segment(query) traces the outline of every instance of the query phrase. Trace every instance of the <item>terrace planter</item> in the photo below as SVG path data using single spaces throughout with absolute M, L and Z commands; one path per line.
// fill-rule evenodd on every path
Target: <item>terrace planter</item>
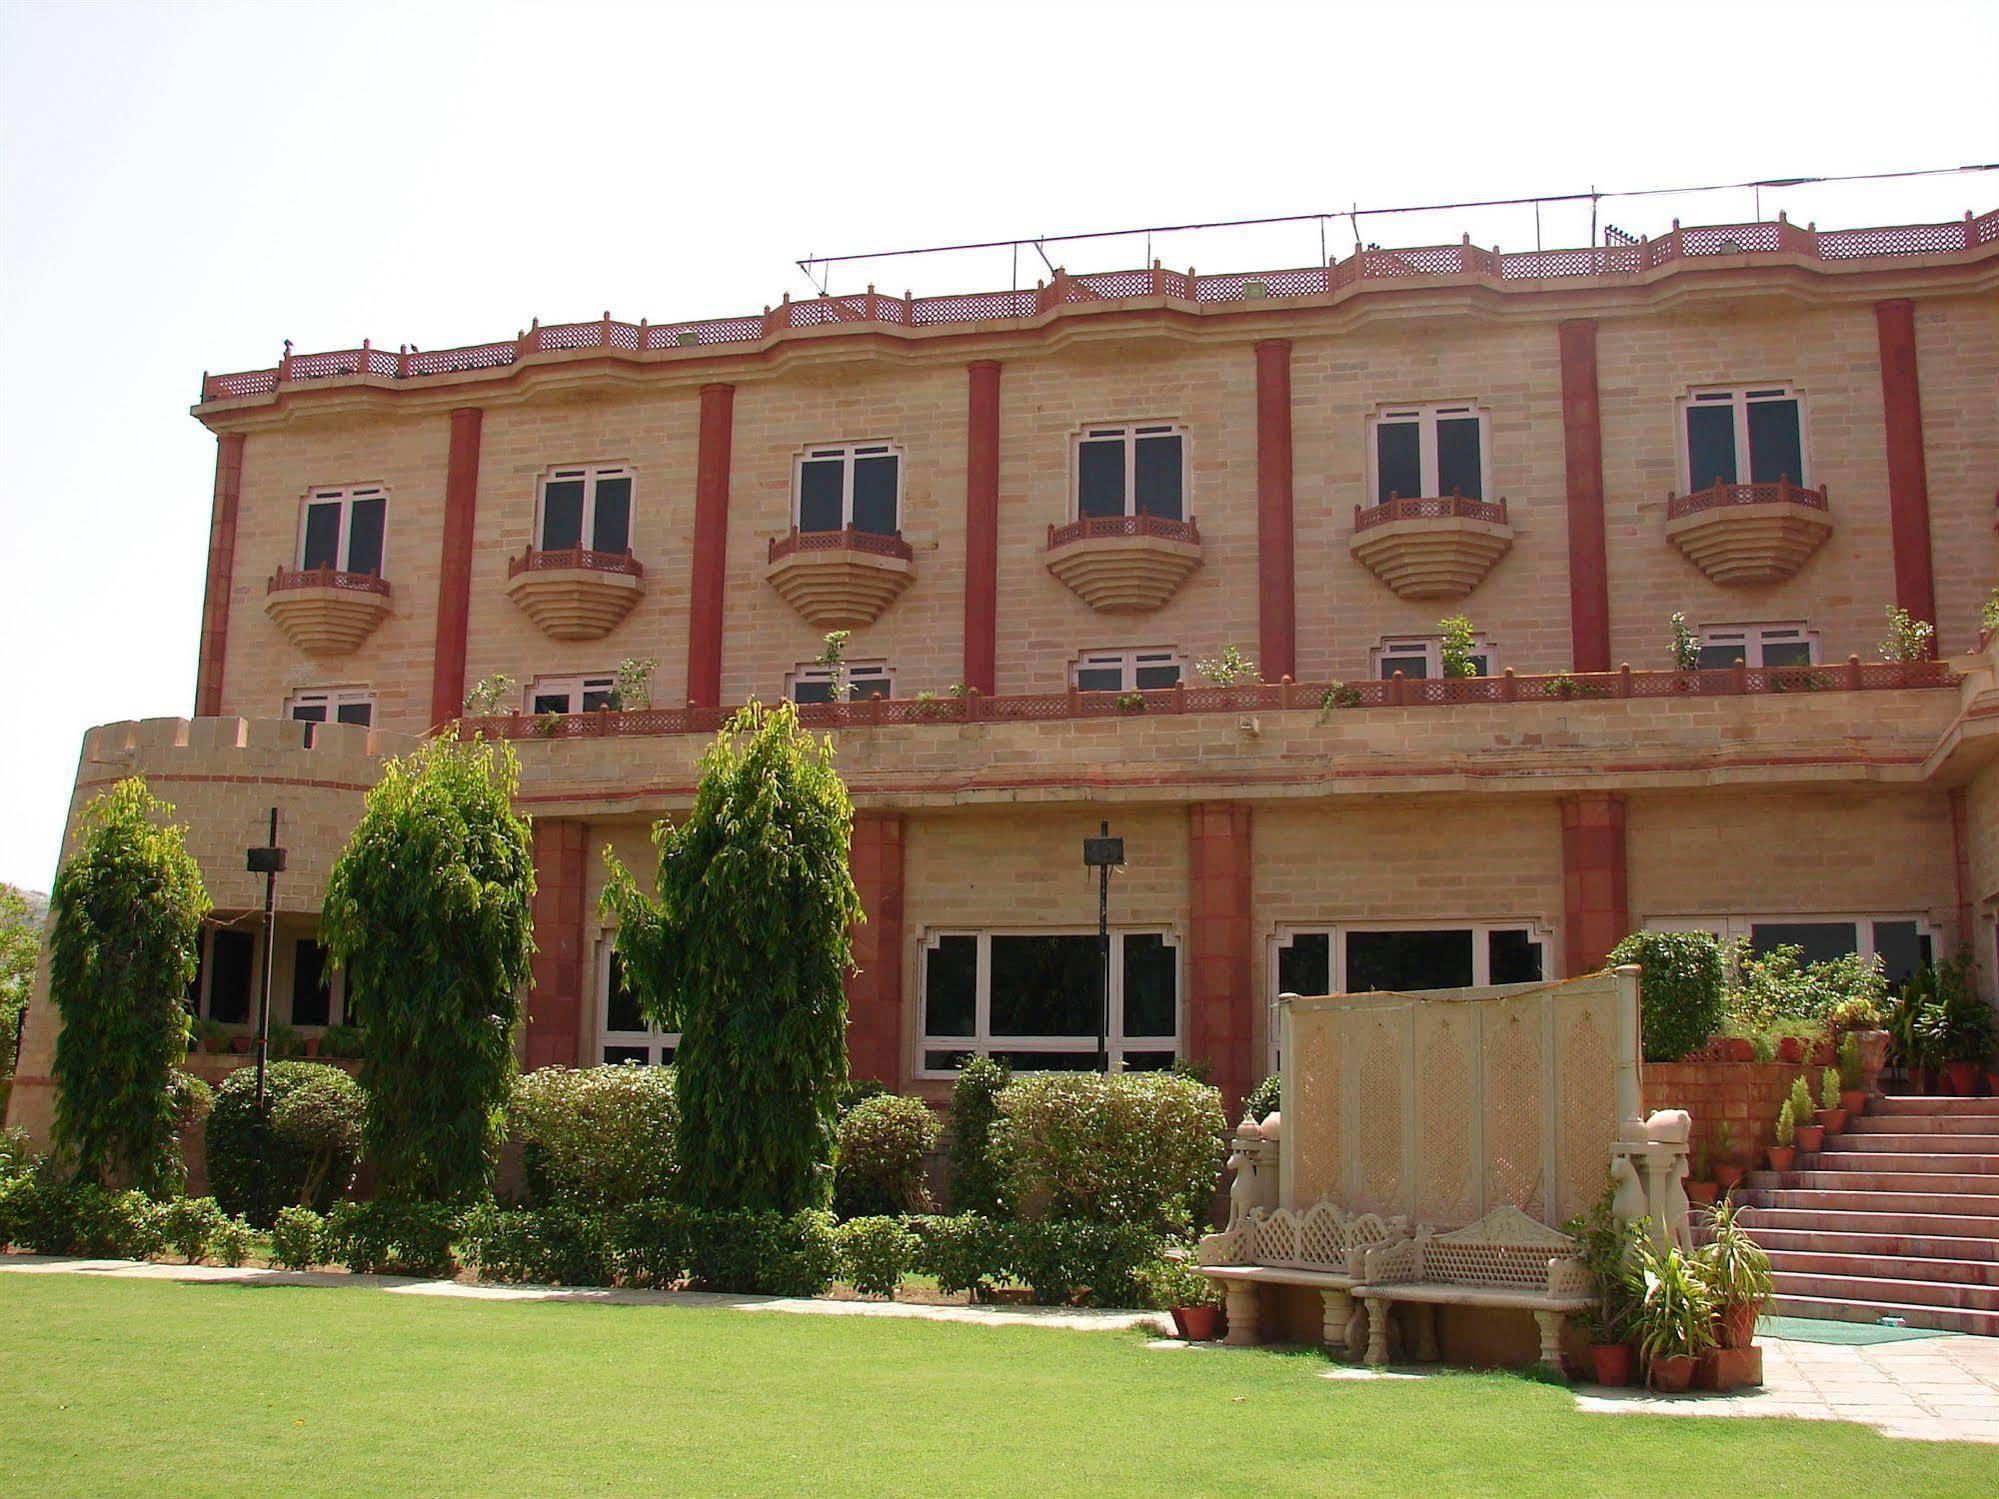
M 1847 1114 L 1844 1108 L 1821 1108 L 1816 1111 L 1815 1118 L 1827 1137 L 1836 1136 L 1844 1131 L 1847 1121 Z
M 1188 1342 L 1212 1341 L 1220 1336 L 1222 1308 L 1211 1305 L 1172 1308 L 1170 1313 L 1176 1329 L 1182 1339 Z
M 1690 1203 L 1695 1206 L 1711 1206 L 1716 1202 L 1720 1189 L 1717 1181 L 1688 1179 L 1684 1183 L 1684 1189 Z
M 1778 1040 L 1775 1059 L 1779 1062 L 1789 1064 L 1797 1064 L 1803 1062 L 1805 1054 L 1803 1040 L 1795 1036 L 1784 1036 Z
M 1629 1344 L 1620 1343 L 1606 1344 L 1592 1343 L 1588 1349 L 1595 1383 L 1609 1387 L 1627 1387 L 1632 1383 L 1635 1363 L 1634 1350 Z
M 1695 1373 L 1694 1387 L 1704 1391 L 1724 1393 L 1743 1387 L 1760 1387 L 1763 1382 L 1763 1354 L 1760 1348 L 1746 1346 L 1714 1349 L 1700 1357 Z
M 1781 1146 L 1773 1145 L 1768 1148 L 1769 1167 L 1773 1172 L 1784 1173 L 1793 1169 L 1797 1150 L 1796 1146 Z
M 1648 1367 L 1648 1385 L 1656 1392 L 1671 1394 L 1685 1393 L 1691 1386 L 1699 1362 L 1693 1355 L 1673 1355 L 1654 1358 Z
M 1865 1089 L 1856 1088 L 1843 1090 L 1840 1095 L 1840 1108 L 1845 1111 L 1849 1121 L 1859 1118 L 1865 1113 L 1869 1095 Z
M 1822 1125 L 1816 1123 L 1802 1124 L 1795 1125 L 1795 1149 L 1801 1153 L 1814 1154 L 1822 1150 L 1826 1131 Z
M 1953 1096 L 1964 1097 L 1978 1096 L 1981 1089 L 1983 1066 L 1979 1061 L 1952 1060 L 1944 1063 L 1943 1072 L 1946 1091 Z
M 1745 1168 L 1737 1163 L 1716 1163 L 1713 1168 L 1715 1183 L 1720 1193 L 1731 1192 L 1740 1185 L 1746 1174 Z
M 1753 1062 L 1755 1058 L 1755 1045 L 1748 1037 L 1728 1037 L 1721 1040 L 1721 1044 L 1723 1060 L 1733 1063 L 1746 1063 Z

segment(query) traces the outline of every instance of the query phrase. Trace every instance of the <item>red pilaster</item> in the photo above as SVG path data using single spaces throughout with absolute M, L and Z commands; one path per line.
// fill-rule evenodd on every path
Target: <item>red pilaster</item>
M 1259 667 L 1264 680 L 1273 682 L 1296 677 L 1296 643 L 1292 412 L 1290 362 L 1291 342 L 1272 338 L 1256 343 L 1257 476 L 1259 583 Z
M 854 1078 L 873 1077 L 893 1089 L 901 1086 L 901 1050 L 904 876 L 904 818 L 896 813 L 858 812 L 854 818 L 850 846 L 850 866 L 866 920 L 853 931 L 853 954 L 857 969 L 847 980 L 849 1072 Z
M 537 886 L 532 913 L 537 950 L 533 958 L 525 1049 L 525 1067 L 574 1066 L 578 1063 L 585 1016 L 585 971 L 584 896 L 587 825 L 579 820 L 536 818 L 532 827 Z
M 1587 673 L 1611 670 L 1602 445 L 1597 368 L 1597 326 L 1593 319 L 1563 320 L 1558 329 L 1564 438 L 1573 669 Z
M 1191 901 L 1186 1003 L 1188 1056 L 1209 1062 L 1231 1114 L 1254 1083 L 1254 1002 L 1251 913 L 1251 813 L 1247 804 L 1232 802 L 1194 803 L 1189 810 Z
M 1575 977 L 1601 968 L 1611 949 L 1629 932 L 1626 842 L 1626 811 L 1624 797 L 1612 793 L 1584 792 L 1562 799 L 1562 845 L 1565 894 L 1564 937 L 1566 977 Z
M 430 717 L 433 727 L 459 717 L 464 699 L 472 566 L 483 414 L 480 408 L 461 408 L 451 412 Z
M 687 695 L 690 702 L 701 707 L 719 707 L 734 386 L 727 384 L 711 384 L 701 387 L 688 641 Z
M 207 573 L 198 656 L 196 716 L 215 716 L 221 712 L 222 692 L 245 438 L 240 432 L 219 435 L 213 499 Z
M 1888 470 L 1888 499 L 1896 605 L 1917 619 L 1937 624 L 1927 484 L 1912 301 L 1896 299 L 1876 304 Z
M 981 360 L 969 365 L 966 542 L 964 594 L 964 685 L 989 696 L 996 692 L 996 660 L 999 472 L 999 399 L 1001 366 L 997 361 Z

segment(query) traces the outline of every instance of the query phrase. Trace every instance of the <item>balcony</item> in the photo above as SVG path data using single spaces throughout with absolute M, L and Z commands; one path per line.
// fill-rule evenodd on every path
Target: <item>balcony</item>
M 912 548 L 900 536 L 849 529 L 805 532 L 795 529 L 769 541 L 766 578 L 783 599 L 814 627 L 825 630 L 850 629 L 874 622 L 902 593 L 912 580 Z
M 519 557 L 509 560 L 507 594 L 545 634 L 555 640 L 587 640 L 603 638 L 616 628 L 644 593 L 644 568 L 629 551 L 617 553 L 575 549 L 544 551 L 529 548 Z
M 1780 581 L 1795 574 L 1832 531 L 1826 488 L 1806 489 L 1781 478 L 1777 483 L 1740 484 L 1719 482 L 1691 494 L 1668 497 L 1667 537 L 1716 584 L 1751 585 Z
M 1046 564 L 1052 574 L 1093 609 L 1113 615 L 1153 612 L 1167 602 L 1202 561 L 1202 546 L 1196 523 L 1142 514 L 1086 518 L 1048 529 Z
M 330 569 L 292 570 L 279 567 L 268 581 L 265 612 L 294 645 L 311 656 L 326 658 L 342 656 L 354 650 L 390 612 L 391 586 L 379 576 Z
M 1356 507 L 1349 552 L 1400 597 L 1413 600 L 1450 600 L 1465 597 L 1480 584 L 1514 542 L 1504 498 L 1494 503 L 1454 496 L 1434 498 L 1392 497 L 1384 503 Z

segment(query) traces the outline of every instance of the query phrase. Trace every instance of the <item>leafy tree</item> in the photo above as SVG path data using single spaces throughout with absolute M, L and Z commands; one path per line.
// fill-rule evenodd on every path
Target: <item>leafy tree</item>
M 767 710 L 754 702 L 733 716 L 704 757 L 694 808 L 683 826 L 655 825 L 658 900 L 644 895 L 629 872 L 607 852 L 610 873 L 602 908 L 618 919 L 617 949 L 643 1010 L 657 1025 L 682 1034 L 677 1055 L 679 1193 L 697 1208 L 795 1211 L 825 1207 L 831 1197 L 837 1099 L 847 1071 L 845 978 L 851 967 L 850 928 L 862 915 L 847 863 L 852 807 L 833 765 L 831 744 L 803 732 L 790 703 Z
M 1676 1062 L 1701 1047 L 1717 1032 L 1723 1019 L 1725 974 L 1722 947 L 1710 932 L 1663 932 L 1647 930 L 1629 934 L 1607 955 L 1607 966 L 1639 964 L 1642 1048 L 1646 1062 Z
M 998 1098 L 1012 1078 L 1010 1065 L 1002 1059 L 975 1056 L 965 1059 L 953 1089 L 949 1115 L 951 1137 L 949 1151 L 954 1211 L 994 1214 L 1001 1213 L 1002 1185 L 998 1164 L 993 1160 L 991 1134 L 999 1113 Z
M 1438 620 L 1440 635 L 1440 663 L 1443 675 L 1448 678 L 1469 678 L 1475 674 L 1474 651 L 1476 647 L 1475 627 L 1466 615 L 1458 614 Z
M 362 1086 L 367 1096 L 365 1143 L 386 1198 L 457 1203 L 488 1192 L 502 1137 L 503 1113 L 515 1070 L 513 1039 L 533 949 L 531 910 L 535 884 L 529 822 L 511 809 L 519 771 L 510 748 L 443 737 L 390 764 L 367 798 L 365 813 L 331 872 L 322 915 L 322 940 L 348 977 L 348 996 L 359 1017 Z
M 165 822 L 173 808 L 152 797 L 142 779 L 123 780 L 84 809 L 78 845 L 57 876 L 51 896 L 50 998 L 61 1020 L 53 1069 L 57 1090 L 53 1137 L 58 1148 L 73 1152 L 79 1176 L 100 1181 L 115 1179 L 158 1193 L 178 1187 L 181 1165 L 175 1142 L 179 1097 L 173 1081 L 189 1042 L 184 994 L 196 971 L 200 924 L 212 907 L 196 863 L 185 847 L 184 828 Z
M 254 1068 L 233 1071 L 219 1086 L 205 1125 L 204 1144 L 210 1190 L 225 1212 L 244 1216 L 255 1227 L 268 1229 L 285 1206 L 302 1205 L 323 1212 L 351 1186 L 359 1161 L 366 1106 L 362 1091 L 342 1069 L 325 1063 L 281 1060 L 269 1066 L 265 1110 L 257 1110 Z
M 23 892 L 11 885 L 0 883 L 0 1085 L 11 1077 L 17 1055 L 22 1024 L 40 952 L 40 922 Z M 0 1099 L 4 1099 L 4 1089 L 0 1089 Z

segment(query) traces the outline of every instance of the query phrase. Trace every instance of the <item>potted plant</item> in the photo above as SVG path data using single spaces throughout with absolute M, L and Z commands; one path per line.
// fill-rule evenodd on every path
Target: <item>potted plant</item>
M 1219 1284 L 1202 1274 L 1183 1258 L 1163 1258 L 1138 1270 L 1136 1278 L 1153 1308 L 1169 1311 L 1179 1335 L 1187 1342 L 1210 1341 L 1219 1335 L 1223 1294 Z
M 1720 1193 L 1725 1195 L 1739 1185 L 1746 1174 L 1745 1168 L 1735 1155 L 1731 1127 L 1726 1119 L 1717 1121 L 1715 1129 L 1715 1149 L 1717 1158 L 1713 1167 L 1713 1178 Z
M 1825 1130 L 1816 1121 L 1816 1108 L 1805 1073 L 1800 1073 L 1794 1078 L 1789 1097 L 1794 1124 L 1796 1149 L 1805 1154 L 1815 1154 L 1822 1148 Z
M 1774 1126 L 1773 1143 L 1767 1151 L 1771 1171 L 1781 1173 L 1790 1171 L 1794 1165 L 1796 1153 L 1794 1116 L 1791 1103 L 1788 1097 L 1781 1106 Z
M 1925 1004 L 1915 1026 L 1924 1034 L 1930 1061 L 1941 1069 L 1946 1088 L 1953 1096 L 1975 1096 L 1981 1088 L 1985 1059 L 1994 1053 L 1994 1012 L 1975 994 L 1967 976 L 1968 956 L 1962 955 L 1937 972 L 1936 997 Z
M 1849 1121 L 1865 1113 L 1868 1097 L 1864 1084 L 1865 1073 L 1863 1068 L 1860 1039 L 1857 1032 L 1849 1030 L 1842 1035 L 1839 1049 L 1840 1107 L 1845 1110 Z
M 321 1050 L 323 1055 L 330 1058 L 358 1058 L 360 1037 L 358 1029 L 349 1024 L 329 1025 L 322 1035 Z
M 193 1022 L 194 1035 L 201 1051 L 208 1053 L 224 1053 L 230 1049 L 230 1033 L 228 1027 L 211 1019 L 199 1018 Z
M 1641 1225 L 1620 1222 L 1613 1212 L 1614 1192 L 1608 1188 L 1586 1213 L 1570 1219 L 1562 1228 L 1579 1246 L 1581 1263 L 1593 1279 L 1596 1303 L 1581 1319 L 1588 1337 L 1592 1373 L 1597 1384 L 1614 1387 L 1629 1386 L 1633 1376 L 1633 1350 L 1630 1340 L 1643 1285 L 1639 1274 L 1640 1246 L 1645 1234 Z
M 1711 1152 L 1707 1142 L 1703 1139 L 1693 1147 L 1691 1171 L 1683 1186 L 1690 1203 L 1696 1206 L 1709 1206 L 1716 1200 L 1719 1188 L 1711 1173 Z
M 1827 1067 L 1821 1073 L 1818 1106 L 1815 1117 L 1827 1136 L 1836 1136 L 1844 1130 L 1848 1116 L 1840 1102 L 1841 1094 L 1839 1073 L 1834 1067 Z
M 1699 1357 L 1715 1344 L 1715 1302 L 1693 1259 L 1669 1243 L 1662 1251 L 1648 1237 L 1641 1238 L 1642 1294 L 1633 1312 L 1633 1328 L 1645 1363 L 1648 1388 L 1664 1393 L 1681 1393 L 1690 1388 Z
M 256 1041 L 255 1035 L 244 1031 L 232 1031 L 230 1038 L 231 1050 L 237 1054 L 248 1054 L 255 1049 Z
M 1697 1269 L 1716 1307 L 1716 1347 L 1702 1355 L 1696 1374 L 1698 1386 L 1724 1392 L 1746 1384 L 1762 1383 L 1762 1354 L 1754 1345 L 1757 1317 L 1771 1302 L 1775 1286 L 1769 1256 L 1739 1222 L 1740 1207 L 1725 1198 L 1710 1214 L 1709 1239 L 1694 1254 Z
M 1735 1063 L 1747 1063 L 1757 1060 L 1757 1049 L 1753 1029 L 1742 1020 L 1732 1018 L 1724 1023 L 1719 1038 L 1721 1056 L 1724 1061 Z

